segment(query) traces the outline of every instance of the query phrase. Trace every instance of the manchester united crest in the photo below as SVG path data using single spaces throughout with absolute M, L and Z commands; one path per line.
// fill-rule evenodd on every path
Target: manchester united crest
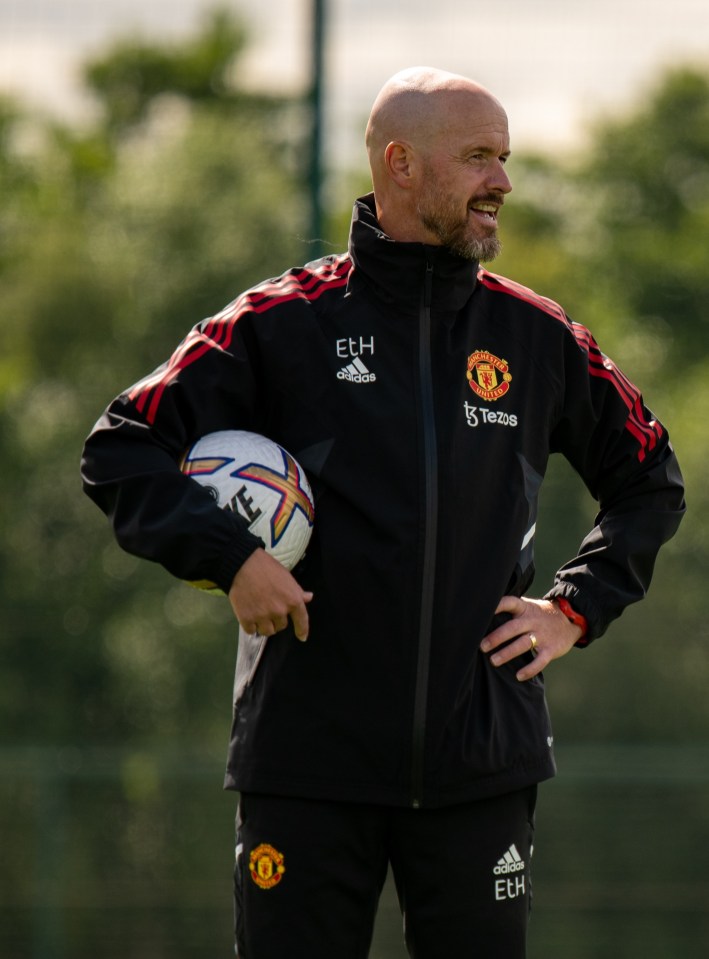
M 249 867 L 251 877 L 258 887 L 269 890 L 280 883 L 286 870 L 284 864 L 284 855 L 269 844 L 262 843 L 250 852 Z
M 508 392 L 512 379 L 507 362 L 487 351 L 477 350 L 468 357 L 466 374 L 470 387 L 477 396 L 486 401 L 496 401 Z

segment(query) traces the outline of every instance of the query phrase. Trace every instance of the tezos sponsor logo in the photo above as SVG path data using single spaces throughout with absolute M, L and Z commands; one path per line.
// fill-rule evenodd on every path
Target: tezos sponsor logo
M 473 428 L 477 427 L 481 424 L 492 424 L 502 426 L 517 427 L 518 423 L 518 418 L 516 414 L 492 410 L 485 407 L 476 407 L 466 401 L 464 403 L 464 409 L 467 425 Z

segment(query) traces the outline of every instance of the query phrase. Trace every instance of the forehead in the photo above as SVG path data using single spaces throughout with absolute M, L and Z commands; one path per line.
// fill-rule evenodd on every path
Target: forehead
M 435 125 L 437 145 L 445 149 L 458 151 L 462 149 L 480 147 L 502 153 L 509 152 L 509 134 L 507 116 L 499 102 L 492 97 L 482 93 L 475 94 L 459 92 L 451 95 L 442 100 L 438 114 L 438 121 Z

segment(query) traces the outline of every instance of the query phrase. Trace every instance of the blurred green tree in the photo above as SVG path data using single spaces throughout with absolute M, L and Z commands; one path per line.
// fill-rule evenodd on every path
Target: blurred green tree
M 105 55 L 87 64 L 84 74 L 87 86 L 99 99 L 106 129 L 116 136 L 123 136 L 127 129 L 146 119 L 155 100 L 168 93 L 176 94 L 195 103 L 218 104 L 230 110 L 247 111 L 281 110 L 285 102 L 281 98 L 245 91 L 240 82 L 239 59 L 246 46 L 246 32 L 242 23 L 225 8 L 208 12 L 201 29 L 195 36 L 173 45 L 130 38 L 118 42 Z
M 690 516 L 662 553 L 648 601 L 628 610 L 598 645 L 579 658 L 573 654 L 548 670 L 553 717 L 568 740 L 705 740 L 709 721 L 703 691 L 709 678 L 704 570 L 709 559 L 709 535 L 700 518 L 709 506 L 709 489 L 702 476 L 708 453 L 705 425 L 709 404 L 709 294 L 704 257 L 709 244 L 709 75 L 687 68 L 668 72 L 628 115 L 599 120 L 591 131 L 588 150 L 563 162 L 544 156 L 513 157 L 510 166 L 516 188 L 504 212 L 505 252 L 493 266 L 561 302 L 572 317 L 590 327 L 602 347 L 644 391 L 647 406 L 657 411 L 672 435 L 687 482 Z M 585 491 L 563 463 L 554 462 L 544 488 L 538 538 L 538 589 L 545 589 L 561 557 L 569 556 L 594 511 Z M 648 694 L 662 689 L 661 699 L 648 709 Z M 603 689 L 603 709 L 596 708 L 599 689 Z
M 161 570 L 120 552 L 102 518 L 79 490 L 77 455 L 93 420 L 116 392 L 162 361 L 193 323 L 220 308 L 244 287 L 311 257 L 302 235 L 307 218 L 303 143 L 309 127 L 303 102 L 244 91 L 239 72 L 245 37 L 241 23 L 221 12 L 208 16 L 198 34 L 178 44 L 121 41 L 87 67 L 87 81 L 102 111 L 90 127 L 74 128 L 27 115 L 16 104 L 0 102 L 0 425 L 0 612 L 4 654 L 0 680 L 1 747 L 52 746 L 51 754 L 22 749 L 0 803 L 6 868 L 0 898 L 16 935 L 7 954 L 29 956 L 27 929 L 44 929 L 35 908 L 59 911 L 68 888 L 101 915 L 99 934 L 85 916 L 72 931 L 78 954 L 94 954 L 110 923 L 120 955 L 203 955 L 210 950 L 187 932 L 207 925 L 194 896 L 221 909 L 211 887 L 199 892 L 194 877 L 210 875 L 228 899 L 222 865 L 214 855 L 227 831 L 219 792 L 185 785 L 200 761 L 221 765 L 228 718 L 236 630 L 228 605 L 173 581 Z M 694 69 L 666 74 L 635 111 L 596 127 L 583 163 L 529 155 L 510 162 L 516 189 L 504 211 L 506 250 L 494 268 L 560 301 L 644 389 L 673 434 L 688 481 L 691 518 L 664 553 L 650 600 L 629 612 L 597 647 L 554 664 L 549 671 L 551 707 L 564 741 L 706 739 L 707 605 L 702 575 L 709 558 L 709 535 L 700 518 L 709 503 L 702 472 L 709 452 L 705 424 L 709 401 L 705 252 L 709 238 L 709 78 Z M 555 463 L 545 490 L 540 520 L 538 589 L 544 590 L 559 560 L 571 554 L 593 515 L 592 504 L 570 471 Z M 338 249 L 344 248 L 348 209 L 329 211 Z M 30 863 L 24 830 L 36 829 L 37 861 Z M 186 874 L 191 882 L 184 901 L 167 893 Z M 215 925 L 226 930 L 229 902 Z M 39 938 L 33 955 L 52 955 Z M 134 941 L 126 950 L 125 927 L 132 924 Z M 179 751 L 177 759 L 163 756 L 169 743 Z
M 202 32 L 179 47 L 120 44 L 87 69 L 104 110 L 94 127 L 79 131 L 27 116 L 8 103 L 0 112 L 0 171 L 3 181 L 0 215 L 0 293 L 4 310 L 0 348 L 0 499 L 3 503 L 2 610 L 4 636 L 9 637 L 0 684 L 3 742 L 124 742 L 169 734 L 223 747 L 234 653 L 225 605 L 170 580 L 162 573 L 119 552 L 103 522 L 80 492 L 76 469 L 84 436 L 111 396 L 163 360 L 195 321 L 223 307 L 244 287 L 309 256 L 301 234 L 308 203 L 297 159 L 303 152 L 300 100 L 230 93 L 226 66 L 237 63 L 244 41 L 239 22 L 220 14 L 208 18 Z M 135 96 L 124 93 L 133 82 Z
M 683 67 L 665 75 L 634 116 L 604 123 L 596 130 L 592 149 L 582 173 L 595 197 L 596 263 L 603 259 L 616 287 L 622 289 L 629 309 L 638 324 L 653 337 L 657 367 L 671 377 L 677 366 L 704 360 L 709 342 L 709 288 L 706 282 L 706 244 L 709 233 L 709 76 Z

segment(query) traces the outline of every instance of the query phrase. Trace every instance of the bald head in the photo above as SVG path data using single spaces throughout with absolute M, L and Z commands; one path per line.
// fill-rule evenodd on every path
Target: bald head
M 431 227 L 431 209 L 441 205 L 460 204 L 459 218 L 465 219 L 469 210 L 468 224 L 460 229 L 464 234 L 494 232 L 497 211 L 510 184 L 502 168 L 509 152 L 509 140 L 506 114 L 498 100 L 481 85 L 463 76 L 429 67 L 414 67 L 396 74 L 383 86 L 373 105 L 366 131 L 366 140 L 379 223 L 394 240 L 448 243 L 448 231 Z M 488 210 L 477 210 L 479 203 L 487 203 Z M 433 189 L 439 189 L 438 197 L 433 196 Z
M 430 67 L 413 67 L 395 74 L 383 87 L 374 102 L 367 126 L 365 140 L 373 175 L 380 170 L 386 146 L 393 141 L 404 141 L 425 152 L 434 145 L 461 113 L 475 109 L 476 103 L 483 107 L 496 109 L 501 116 L 505 115 L 502 105 L 484 87 L 465 77 Z

